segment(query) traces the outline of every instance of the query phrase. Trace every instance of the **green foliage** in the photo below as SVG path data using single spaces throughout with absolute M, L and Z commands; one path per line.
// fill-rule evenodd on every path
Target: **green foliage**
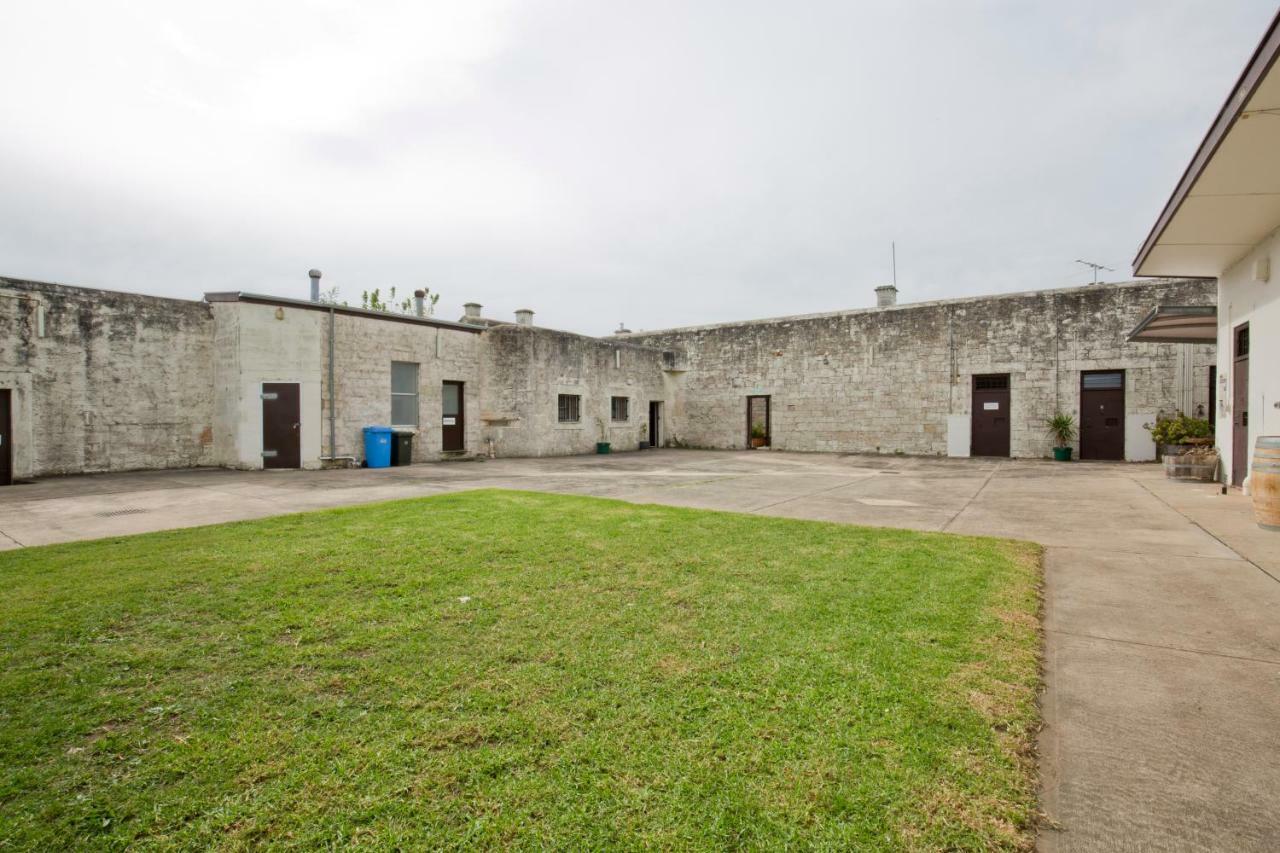
M 413 295 L 397 300 L 397 290 L 393 285 L 389 289 L 385 301 L 382 297 L 380 288 L 376 288 L 371 291 L 362 291 L 361 307 L 366 310 L 387 312 L 392 313 L 415 314 Z M 422 288 L 425 294 L 424 299 L 424 313 L 429 316 L 434 314 L 435 307 L 440 297 L 438 293 L 433 293 L 427 288 Z
M 751 426 L 749 434 L 751 438 L 759 439 L 763 439 L 767 436 L 765 425 L 757 423 Z
M 1068 414 L 1060 412 L 1045 420 L 1045 425 L 1048 432 L 1055 440 L 1058 446 L 1068 446 L 1075 439 L 1077 432 L 1077 427 L 1073 416 Z
M 1154 426 L 1147 425 L 1153 440 L 1158 445 L 1176 445 L 1185 444 L 1212 437 L 1213 431 L 1212 424 L 1207 420 L 1179 414 L 1175 416 L 1158 418 Z
M 291 849 L 1030 849 L 1036 802 L 1031 748 L 1038 725 L 1037 548 L 1021 543 L 518 492 L 473 491 L 245 522 L 0 553 L 0 850 Z

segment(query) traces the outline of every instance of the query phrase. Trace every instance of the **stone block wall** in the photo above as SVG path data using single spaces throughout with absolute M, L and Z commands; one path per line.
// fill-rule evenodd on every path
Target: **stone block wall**
M 661 350 L 616 340 L 595 338 L 537 327 L 512 325 L 491 327 L 484 335 L 482 412 L 484 441 L 492 440 L 496 456 L 552 456 L 594 452 L 597 441 L 609 441 L 615 451 L 634 450 L 647 435 L 649 402 L 667 399 Z M 580 396 L 580 419 L 573 423 L 558 422 L 558 398 L 561 393 Z M 611 397 L 627 397 L 629 411 L 626 421 L 612 420 Z
M 136 469 L 188 467 L 213 464 L 213 320 L 209 304 L 0 277 L 0 386 L 14 390 L 15 475 L 20 477 Z
M 472 453 L 481 452 L 481 372 L 482 332 L 435 326 L 388 317 L 379 318 L 335 313 L 336 454 L 363 460 L 363 427 L 371 425 L 391 425 L 391 361 L 416 363 L 418 367 L 419 417 L 414 442 L 414 461 L 429 461 L 441 458 L 442 382 L 463 381 L 465 451 Z M 328 312 L 314 312 L 320 319 L 320 348 L 317 365 L 322 377 L 321 430 L 321 455 L 329 454 Z
M 1129 459 L 1147 458 L 1155 449 L 1143 446 L 1141 425 L 1163 412 L 1206 405 L 1214 347 L 1125 343 L 1125 336 L 1145 313 L 1158 304 L 1213 304 L 1216 290 L 1212 281 L 1178 280 L 1129 283 L 954 300 L 627 335 L 626 341 L 677 352 L 683 368 L 670 426 L 676 442 L 697 447 L 738 448 L 746 446 L 746 396 L 771 395 L 772 447 L 784 450 L 966 455 L 973 376 L 988 373 L 1010 374 L 1011 453 L 1018 457 L 1048 456 L 1052 445 L 1043 421 L 1057 410 L 1079 415 L 1081 370 L 1125 370 L 1127 416 L 1132 424 Z

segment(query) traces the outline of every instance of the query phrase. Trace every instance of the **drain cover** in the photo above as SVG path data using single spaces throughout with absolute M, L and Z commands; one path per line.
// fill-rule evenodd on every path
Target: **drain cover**
M 97 514 L 98 517 L 113 517 L 146 513 L 149 510 L 141 508 L 123 508 L 119 509 L 103 512 Z

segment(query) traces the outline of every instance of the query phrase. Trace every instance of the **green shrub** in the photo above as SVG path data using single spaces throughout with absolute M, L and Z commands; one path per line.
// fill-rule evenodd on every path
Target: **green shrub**
M 1212 437 L 1214 429 L 1208 420 L 1190 417 L 1180 414 L 1175 416 L 1158 418 L 1155 425 L 1149 427 L 1153 440 L 1158 445 L 1173 445 L 1186 444 L 1192 439 L 1202 439 Z

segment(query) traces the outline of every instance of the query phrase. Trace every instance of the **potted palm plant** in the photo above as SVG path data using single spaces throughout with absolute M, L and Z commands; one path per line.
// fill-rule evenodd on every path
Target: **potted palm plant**
M 758 448 L 763 447 L 766 443 L 767 433 L 764 424 L 753 424 L 750 430 L 750 444 L 752 448 Z
M 1056 461 L 1070 461 L 1072 457 L 1072 448 L 1071 443 L 1076 436 L 1076 425 L 1074 419 L 1071 415 L 1059 412 L 1047 419 L 1045 423 L 1049 434 L 1057 442 L 1053 448 L 1053 456 Z

